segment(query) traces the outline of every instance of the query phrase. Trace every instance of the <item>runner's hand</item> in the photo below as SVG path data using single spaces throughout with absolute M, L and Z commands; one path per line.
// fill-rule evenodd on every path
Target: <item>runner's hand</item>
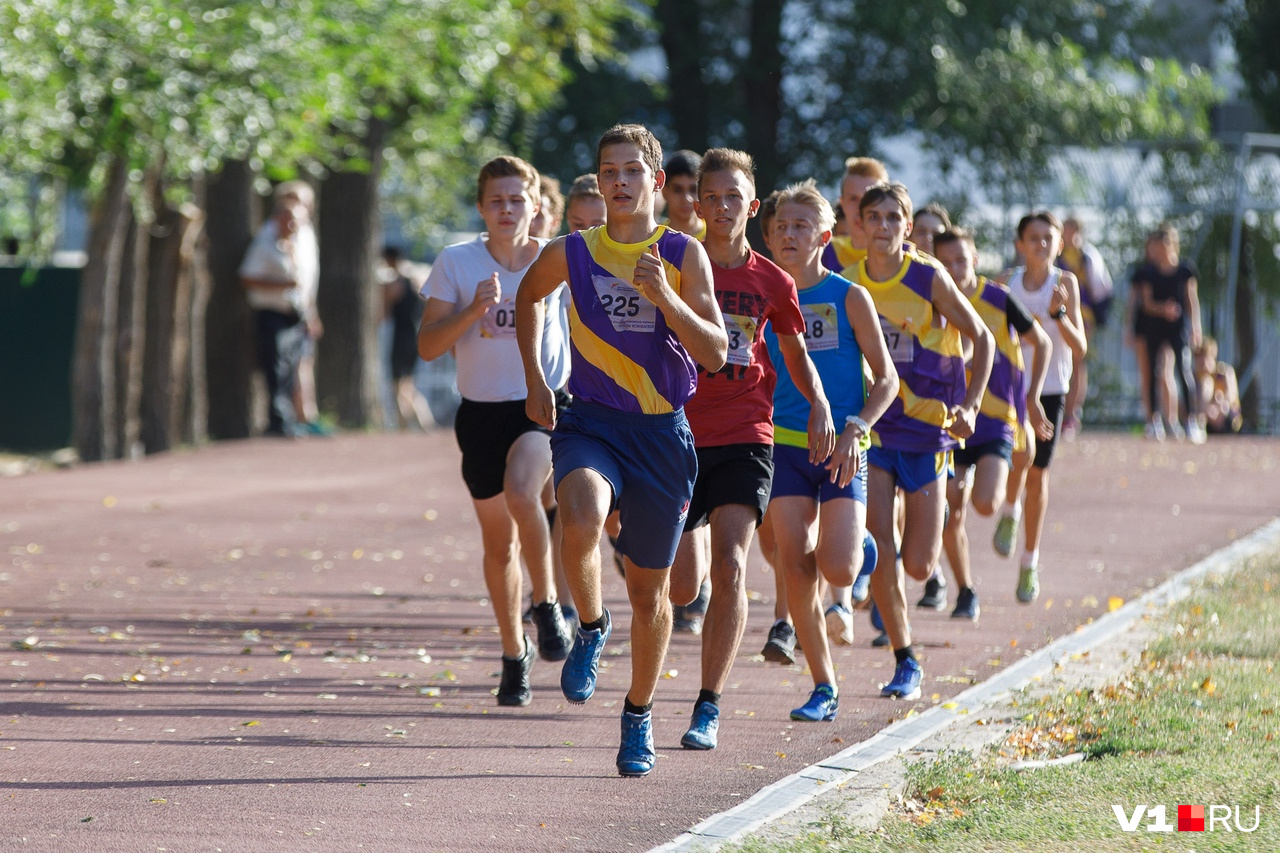
M 963 439 L 972 436 L 976 425 L 977 409 L 958 405 L 951 407 L 952 424 L 948 431 L 954 437 Z
M 831 472 L 829 480 L 841 488 L 846 487 L 858 474 L 861 455 L 859 451 L 859 439 L 853 427 L 846 427 L 836 442 L 835 446 L 825 467 Z
M 644 296 L 656 305 L 660 306 L 664 303 L 663 298 L 670 289 L 666 277 L 665 268 L 655 242 L 640 255 L 633 273 L 633 284 Z
M 1030 422 L 1036 436 L 1042 440 L 1049 440 L 1054 434 L 1054 425 L 1047 417 L 1038 398 L 1029 402 L 1027 409 Z
M 484 316 L 490 308 L 499 304 L 502 297 L 502 287 L 497 272 L 491 274 L 490 278 L 479 282 L 471 306 L 478 316 Z
M 811 464 L 820 464 L 824 462 L 831 456 L 837 440 L 837 434 L 832 419 L 829 407 L 824 401 L 819 401 L 819 405 L 811 405 L 807 431 L 808 437 L 809 459 Z
M 535 387 L 530 388 L 526 402 L 526 413 L 530 420 L 548 429 L 554 430 L 556 422 L 556 408 L 554 394 L 545 382 L 541 382 Z

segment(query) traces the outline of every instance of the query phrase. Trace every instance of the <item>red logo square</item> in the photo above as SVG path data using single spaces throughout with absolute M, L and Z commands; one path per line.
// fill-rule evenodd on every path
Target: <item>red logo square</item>
M 1186 831 L 1205 832 L 1205 805 L 1177 805 L 1177 828 L 1179 832 Z

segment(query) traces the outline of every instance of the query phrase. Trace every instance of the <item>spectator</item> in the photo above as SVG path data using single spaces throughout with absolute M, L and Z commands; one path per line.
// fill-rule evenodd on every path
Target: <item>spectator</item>
M 302 181 L 287 181 L 275 187 L 273 216 L 259 230 L 239 269 L 241 284 L 254 311 L 259 364 L 266 381 L 269 408 L 266 434 L 276 436 L 298 436 L 306 433 L 312 421 L 298 419 L 293 395 L 308 348 L 323 332 L 314 303 L 319 275 L 318 248 L 311 220 L 314 192 Z
M 1207 432 L 1214 434 L 1226 434 L 1239 432 L 1244 424 L 1236 374 L 1232 364 L 1218 360 L 1218 346 L 1215 339 L 1207 336 L 1196 351 L 1195 366 L 1196 380 Z
M 418 390 L 414 381 L 418 358 L 417 341 L 418 325 L 424 303 L 418 294 L 418 289 L 402 268 L 402 253 L 397 247 L 388 246 L 383 249 L 384 266 L 381 276 L 384 286 L 384 313 L 391 326 L 390 368 L 396 403 L 399 429 L 404 429 L 413 424 L 424 431 L 434 426 L 435 422 L 425 399 Z

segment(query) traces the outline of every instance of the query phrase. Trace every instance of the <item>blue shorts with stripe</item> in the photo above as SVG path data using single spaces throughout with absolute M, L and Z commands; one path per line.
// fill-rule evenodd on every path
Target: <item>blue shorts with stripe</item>
M 868 452 L 868 463 L 893 475 L 897 486 L 908 493 L 913 493 L 929 487 L 951 474 L 953 465 L 952 450 L 916 452 L 894 450 L 873 446 Z
M 584 468 L 598 472 L 613 490 L 611 507 L 619 510 L 621 526 L 617 550 L 640 568 L 664 569 L 672 566 L 683 529 L 697 474 L 697 458 L 692 434 L 682 409 L 667 414 L 649 415 L 626 412 L 576 399 L 567 412 L 561 415 L 551 438 L 555 487 L 572 471 Z
M 775 444 L 774 449 L 774 473 L 770 499 L 793 496 L 807 497 L 820 503 L 839 498 L 851 498 L 865 505 L 867 500 L 867 454 L 861 451 L 858 473 L 847 486 L 841 487 L 830 481 L 831 471 L 825 467 L 826 463 L 814 464 L 809 461 L 808 449 L 789 445 Z

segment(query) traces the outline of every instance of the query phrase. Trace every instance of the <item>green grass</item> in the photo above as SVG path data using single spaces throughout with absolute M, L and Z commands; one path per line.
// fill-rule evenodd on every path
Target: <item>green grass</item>
M 961 751 L 909 768 L 905 798 L 870 832 L 852 825 L 833 809 L 798 839 L 781 847 L 748 841 L 742 851 L 957 851 L 1280 850 L 1280 677 L 1273 671 L 1280 660 L 1280 554 L 1248 566 L 1228 579 L 1203 587 L 1164 618 L 1163 637 L 1152 643 L 1130 675 L 1101 689 L 1070 692 L 1035 700 L 1024 726 L 1003 742 L 977 755 Z M 1228 804 L 1241 806 L 1241 823 L 1252 825 L 1255 805 L 1261 807 L 1261 823 L 1255 832 L 1149 832 L 1145 815 L 1137 832 L 1122 832 L 1111 805 L 1121 804 L 1130 815 L 1139 804 L 1166 806 L 1166 820 L 1176 825 L 1177 804 Z M 1018 759 L 1054 757 L 1083 751 L 1085 762 L 1019 773 L 1008 766 Z

